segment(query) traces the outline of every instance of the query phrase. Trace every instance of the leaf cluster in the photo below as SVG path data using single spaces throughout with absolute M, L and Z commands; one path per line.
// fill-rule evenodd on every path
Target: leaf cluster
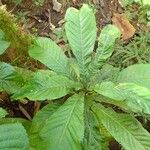
M 0 63 L 0 91 L 6 91 L 12 94 L 12 100 L 20 100 L 24 98 L 34 101 L 46 101 L 51 102 L 38 112 L 33 119 L 32 122 L 24 120 L 3 118 L 6 114 L 2 108 L 0 111 L 0 134 L 0 149 L 28 150 L 29 148 L 32 150 L 79 150 L 83 149 L 90 150 L 104 150 L 108 149 L 108 141 L 113 138 L 117 140 L 125 150 L 150 150 L 150 134 L 143 128 L 141 124 L 134 116 L 134 114 L 146 115 L 150 115 L 150 64 L 133 65 L 121 71 L 118 69 L 106 63 L 107 59 L 112 55 L 115 42 L 120 36 L 120 32 L 118 28 L 112 25 L 108 25 L 102 29 L 98 41 L 98 48 L 94 51 L 96 36 L 96 23 L 93 11 L 88 5 L 83 5 L 82 9 L 69 8 L 66 13 L 65 18 L 65 28 L 67 39 L 72 51 L 72 57 L 65 55 L 61 48 L 54 42 L 47 38 L 39 37 L 35 39 L 29 51 L 30 56 L 47 66 L 48 70 L 39 70 L 35 72 L 28 71 L 24 69 L 12 67 L 12 66 L 3 62 Z M 64 96 L 68 96 L 63 104 L 58 103 Z M 119 112 L 111 107 L 113 105 L 120 109 Z

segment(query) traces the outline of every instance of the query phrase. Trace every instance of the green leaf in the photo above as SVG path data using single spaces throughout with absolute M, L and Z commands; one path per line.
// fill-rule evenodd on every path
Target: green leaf
M 0 118 L 2 118 L 6 116 L 7 115 L 7 111 L 4 109 L 0 107 Z
M 77 63 L 77 60 L 73 58 L 70 58 L 69 61 L 70 68 L 72 68 L 73 72 L 72 71 L 72 76 L 76 76 L 76 78 L 79 82 L 80 78 L 80 69 Z
M 29 51 L 29 55 L 33 58 L 39 61 L 44 64 L 49 68 L 52 70 L 65 75 L 69 76 L 69 74 L 68 59 L 65 55 L 59 46 L 54 42 L 51 39 L 42 37 L 39 37 L 35 39 L 34 43 L 30 49 Z
M 0 125 L 0 149 L 5 150 L 29 150 L 29 144 L 27 134 L 23 126 L 21 126 L 23 125 L 19 123 L 16 123 L 12 124 L 6 124 Z
M 119 84 L 120 83 L 134 83 L 140 86 L 142 86 L 146 87 L 150 89 L 150 64 L 135 64 L 137 65 L 133 65 L 128 67 L 120 72 L 120 73 L 117 80 Z
M 120 104 L 120 100 L 122 102 L 122 106 L 127 106 L 129 107 L 126 109 L 129 109 L 134 112 L 137 112 L 150 114 L 150 89 L 145 88 L 132 83 L 124 83 L 116 85 L 114 83 L 108 82 L 104 82 L 100 85 L 96 85 L 94 89 L 94 91 L 95 91 L 100 94 L 106 97 L 110 98 L 119 102 L 118 105 Z M 116 103 L 117 105 L 117 102 Z M 124 102 L 124 105 L 123 104 Z
M 55 74 L 55 73 L 50 74 L 52 73 L 50 71 L 46 71 L 42 70 L 44 71 L 39 71 L 35 72 L 33 76 L 28 82 L 28 83 L 12 96 L 13 99 L 18 99 L 25 98 L 25 97 L 31 100 L 35 100 L 33 101 L 39 100 L 43 101 L 48 99 L 49 100 L 56 99 L 60 98 L 73 91 L 73 89 L 80 88 L 80 84 L 71 80 L 64 76 Z
M 48 118 L 60 107 L 60 104 L 55 103 L 51 103 L 49 104 L 48 104 L 43 108 L 39 111 L 37 113 L 34 117 L 32 121 L 32 126 L 35 126 L 33 127 L 34 129 L 37 128 L 39 131 L 39 128 L 42 128 Z M 36 125 L 37 127 L 35 127 Z
M 44 126 L 47 119 L 55 112 L 56 112 L 56 111 L 60 106 L 60 104 L 55 103 L 52 103 L 48 104 L 43 108 L 39 111 L 37 113 L 34 117 L 32 121 L 31 131 L 32 133 L 36 133 L 40 131 L 43 127 Z
M 0 125 L 10 124 L 17 123 L 21 123 L 26 130 L 26 131 L 29 135 L 30 130 L 31 122 L 28 120 L 21 118 L 1 118 L 0 121 Z
M 106 97 L 108 97 L 115 100 L 120 101 L 121 101 L 125 100 L 125 96 L 124 96 L 122 92 L 121 94 L 121 90 L 116 88 L 116 84 L 115 84 L 112 82 L 103 82 L 100 84 L 96 84 L 94 88 L 94 91 Z
M 112 25 L 107 25 L 107 26 L 103 28 L 100 34 L 98 46 L 96 53 L 96 58 L 97 58 L 99 62 L 104 61 L 112 55 L 113 49 L 113 48 L 115 44 L 116 39 L 120 37 L 121 34 L 119 29 L 116 26 Z
M 120 114 L 117 113 L 110 109 L 104 108 L 103 106 L 96 104 L 95 104 L 92 109 L 97 115 L 97 119 L 98 117 L 99 121 L 103 123 L 103 124 L 106 128 L 117 141 L 127 150 L 149 150 L 150 148 L 150 135 L 135 118 L 127 114 L 120 113 Z
M 103 65 L 101 69 L 95 74 L 96 75 L 92 77 L 91 80 L 91 85 L 93 85 L 106 81 L 112 81 L 116 82 L 116 80 L 118 76 L 119 72 L 119 68 L 116 68 L 111 65 L 107 64 L 106 64 L 104 65 Z
M 143 6 L 148 5 L 150 5 L 150 1 L 148 0 L 142 0 Z
M 65 18 L 66 22 L 65 27 L 67 38 L 71 47 L 72 50 L 77 60 L 82 74 L 85 74 L 88 65 L 91 60 L 91 55 L 94 48 L 94 46 L 96 38 L 96 23 L 94 14 L 92 9 L 87 5 L 83 5 L 83 7 L 79 10 L 78 10 L 74 8 L 70 8 L 67 10 Z
M 94 113 L 90 111 L 88 107 L 86 107 L 85 110 L 85 131 L 83 145 L 83 149 L 86 150 L 101 150 L 102 148 L 102 137 L 99 130 L 99 124 L 94 114 L 92 114 Z
M 120 37 L 121 34 L 119 29 L 116 26 L 112 25 L 108 25 L 104 27 L 101 32 L 100 35 L 98 42 L 98 49 L 97 47 L 95 58 L 92 63 L 90 67 L 92 67 L 91 70 L 92 68 L 96 69 L 102 66 L 103 64 L 106 60 L 108 58 L 112 55 L 113 51 L 113 48 L 115 44 L 116 39 Z
M 34 72 L 30 70 L 27 69 L 14 66 L 15 69 L 18 74 L 20 74 L 23 79 L 25 83 L 28 82 L 28 81 L 32 76 Z
M 10 65 L 6 63 L 0 62 L 0 91 L 6 91 L 10 93 L 13 93 L 17 91 L 22 87 L 24 83 L 23 79 L 19 73 Z
M 47 141 L 48 145 L 47 149 L 50 150 L 66 150 L 64 149 L 71 150 L 81 150 L 81 144 L 83 139 L 84 133 L 84 98 L 83 94 L 76 94 L 71 97 L 54 113 L 47 121 L 45 125 L 40 134 L 43 139 Z
M 132 110 L 139 112 L 144 113 L 150 114 L 150 89 L 144 88 L 146 87 L 139 86 L 135 84 L 129 83 L 122 83 L 124 84 L 120 84 L 117 86 L 115 87 L 118 89 L 122 92 L 125 98 L 125 102 L 131 109 Z
M 41 138 L 40 138 L 39 134 L 42 129 L 44 126 L 47 120 L 53 113 L 57 111 L 57 110 L 60 106 L 60 105 L 56 103 L 52 103 L 47 105 L 38 112 L 37 113 L 34 118 L 33 118 L 31 127 L 30 132 L 30 147 L 31 147 L 36 150 L 46 149 L 46 142 L 45 144 Z

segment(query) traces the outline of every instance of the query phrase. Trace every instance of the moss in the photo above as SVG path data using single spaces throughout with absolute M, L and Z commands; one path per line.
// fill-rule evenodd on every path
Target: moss
M 10 41 L 11 43 L 11 48 L 17 49 L 16 50 L 20 53 L 27 53 L 27 51 L 29 47 L 31 44 L 32 40 L 32 36 L 28 34 L 24 31 L 23 31 L 22 27 L 18 25 L 16 20 L 14 16 L 9 12 L 6 10 L 6 6 L 5 5 L 1 5 L 3 6 L 0 6 L 0 29 L 4 31 L 6 40 Z

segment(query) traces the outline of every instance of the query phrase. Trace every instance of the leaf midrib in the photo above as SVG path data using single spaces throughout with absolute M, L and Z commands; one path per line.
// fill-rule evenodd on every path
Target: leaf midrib
M 56 64 L 58 64 L 59 66 L 61 66 L 61 70 L 63 70 L 62 68 L 64 68 L 65 70 L 68 70 L 66 66 L 64 67 L 63 63 L 60 62 L 60 61 L 56 61 L 56 59 L 54 57 L 52 57 L 52 55 L 49 55 L 50 58 L 51 58 L 52 61 L 56 62 Z M 39 46 L 38 43 L 35 44 L 35 46 L 39 47 L 40 49 L 44 49 L 45 51 L 48 51 L 48 49 L 44 48 L 40 45 L 40 43 L 39 43 Z M 51 67 L 49 67 L 49 66 L 55 66 L 55 65 L 53 65 L 53 64 L 51 65 L 50 63 L 45 66 L 48 66 L 48 68 L 50 68 L 51 69 Z M 59 49 L 61 48 L 58 45 Z M 63 72 L 66 73 L 66 72 Z M 54 47 L 54 46 L 53 46 Z M 50 48 L 49 48 L 50 49 Z M 61 51 L 60 51 L 61 52 Z M 67 59 L 67 58 L 66 58 Z M 39 61 L 40 61 L 40 60 Z M 49 64 L 50 64 L 50 65 Z M 53 69 L 52 70 L 53 70 Z
M 101 111 L 112 120 L 117 124 L 120 126 L 121 126 L 121 128 L 122 128 L 128 132 L 128 134 L 132 136 L 134 140 L 135 139 L 144 149 L 142 150 L 146 150 L 145 149 L 142 144 L 143 143 L 140 143 L 138 139 L 131 133 L 123 126 L 121 125 L 122 124 L 118 122 L 107 113 L 101 109 L 99 110 Z M 106 125 L 105 127 L 107 128 Z M 104 123 L 104 125 L 105 125 L 105 124 Z
M 70 122 L 72 116 L 75 108 L 77 104 L 80 99 L 76 100 L 75 99 L 74 107 L 72 109 L 67 121 L 63 131 L 60 138 L 59 139 L 57 145 L 58 148 L 66 132 L 66 130 Z

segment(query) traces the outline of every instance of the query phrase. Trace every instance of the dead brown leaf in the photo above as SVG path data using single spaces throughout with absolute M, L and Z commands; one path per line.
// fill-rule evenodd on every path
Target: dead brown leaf
M 93 0 L 93 2 L 96 6 L 97 5 L 99 4 L 99 0 Z
M 53 0 L 53 10 L 58 11 L 56 12 L 60 12 L 62 7 L 62 4 L 57 1 L 58 0 Z
M 131 38 L 135 33 L 135 29 L 131 23 L 129 21 L 124 14 L 121 14 L 115 13 L 112 18 L 112 20 L 113 24 L 119 28 L 122 34 L 122 36 L 123 40 L 127 40 Z
M 73 4 L 76 4 L 77 2 L 77 0 L 72 0 Z

